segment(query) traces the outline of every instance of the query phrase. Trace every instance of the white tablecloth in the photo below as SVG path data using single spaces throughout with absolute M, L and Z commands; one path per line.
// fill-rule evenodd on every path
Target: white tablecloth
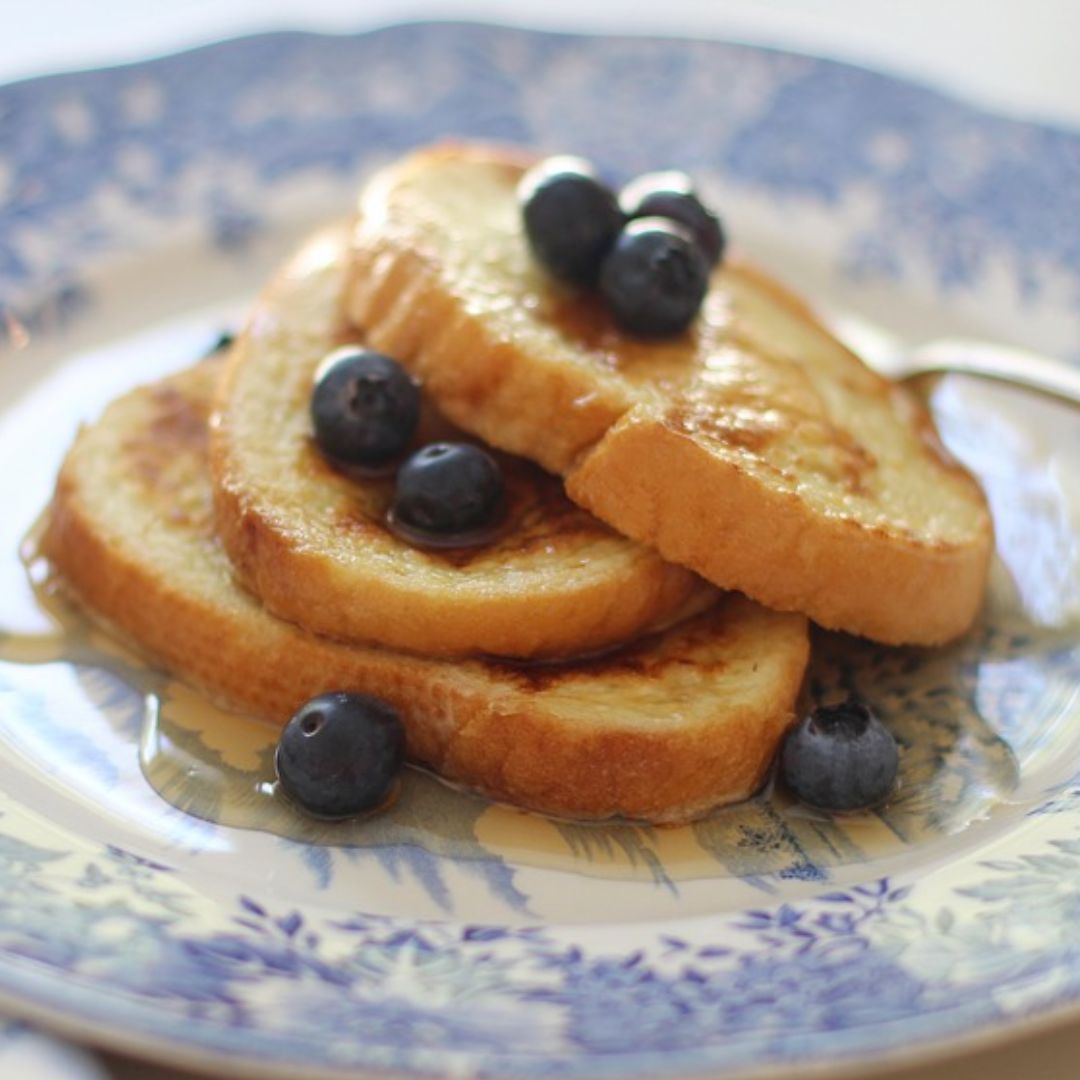
M 195 0 L 169 5 L 151 0 L 8 0 L 0 39 L 0 83 L 59 70 L 120 63 L 232 36 L 273 29 L 357 30 L 412 18 L 476 19 L 550 28 L 715 37 L 774 45 L 845 59 L 933 84 L 1002 112 L 1080 128 L 1080 0 L 672 0 L 637 6 L 605 0 L 535 0 L 454 2 L 449 0 Z M 881 1080 L 1073 1080 L 1080 1075 L 1080 1024 L 1010 1042 L 1003 1047 L 963 1054 L 955 1061 L 890 1071 Z M 19 1080 L 186 1080 L 187 1074 L 109 1056 L 92 1056 L 18 1029 L 8 1038 L 0 1027 L 0 1078 Z

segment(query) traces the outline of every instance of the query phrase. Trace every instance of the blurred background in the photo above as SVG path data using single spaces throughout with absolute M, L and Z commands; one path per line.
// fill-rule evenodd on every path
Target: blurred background
M 1005 112 L 1080 126 L 1080 65 L 1076 61 L 1076 44 L 1080 39 L 1080 4 L 1075 0 L 673 0 L 635 5 L 614 0 L 220 0 L 190 0 L 178 5 L 154 0 L 35 0 L 30 5 L 9 0 L 0 47 L 0 83 L 62 69 L 123 62 L 232 36 L 273 29 L 298 28 L 343 32 L 421 18 L 482 20 L 557 29 L 715 37 L 781 46 L 845 59 L 935 84 Z

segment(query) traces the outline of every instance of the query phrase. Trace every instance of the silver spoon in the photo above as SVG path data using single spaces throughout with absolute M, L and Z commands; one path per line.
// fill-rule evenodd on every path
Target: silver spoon
M 833 331 L 870 366 L 889 379 L 901 381 L 932 373 L 964 373 L 1025 387 L 1080 406 L 1080 368 L 1018 348 L 973 339 L 945 338 L 907 349 L 893 336 L 870 323 L 856 317 L 842 316 L 830 321 Z

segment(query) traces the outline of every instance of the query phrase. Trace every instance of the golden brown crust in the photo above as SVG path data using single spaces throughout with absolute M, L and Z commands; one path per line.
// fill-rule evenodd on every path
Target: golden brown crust
M 912 396 L 873 373 L 830 335 L 804 304 L 759 270 L 731 260 L 718 272 L 696 325 L 678 339 L 642 342 L 621 335 L 595 296 L 572 293 L 546 279 L 528 255 L 514 199 L 522 155 L 487 147 L 443 146 L 417 152 L 373 178 L 361 199 L 345 308 L 379 347 L 394 350 L 422 379 L 450 419 L 495 445 L 532 458 L 566 477 L 569 496 L 617 529 L 726 588 L 738 588 L 769 606 L 803 611 L 822 624 L 892 643 L 938 644 L 966 631 L 980 606 L 993 542 L 989 511 L 978 483 L 943 451 L 926 410 Z
M 375 693 L 396 705 L 405 720 L 410 755 L 443 775 L 519 806 L 574 817 L 622 816 L 655 821 L 683 821 L 719 804 L 747 797 L 759 786 L 791 716 L 809 652 L 804 618 L 767 611 L 737 595 L 727 596 L 713 610 L 617 652 L 580 664 L 517 666 L 481 660 L 450 662 L 322 639 L 270 615 L 232 581 L 230 565 L 213 534 L 204 442 L 192 418 L 206 415 L 215 369 L 211 363 L 117 400 L 99 422 L 80 433 L 61 470 L 48 520 L 43 550 L 84 605 L 175 673 L 227 703 L 281 723 L 307 698 L 330 689 Z M 166 426 L 173 434 L 157 458 L 153 447 Z
M 560 480 L 524 460 L 502 457 L 507 502 L 504 519 L 483 544 L 450 550 L 424 549 L 401 541 L 385 524 L 393 490 L 393 477 L 353 479 L 329 466 L 312 442 L 307 408 L 316 367 L 340 340 L 338 306 L 347 248 L 343 228 L 320 233 L 305 244 L 264 293 L 232 352 L 220 388 L 210 443 L 219 533 L 240 577 L 271 611 L 313 631 L 433 655 L 484 653 L 521 657 L 570 655 L 604 648 L 713 602 L 714 591 L 685 569 L 664 563 L 652 550 L 624 539 L 567 499 Z M 436 418 L 427 417 L 424 430 L 442 437 L 464 437 Z
M 765 489 L 732 463 L 716 461 L 696 440 L 650 417 L 631 413 L 621 419 L 567 477 L 567 492 L 603 520 L 614 521 L 676 562 L 693 566 L 711 580 L 759 596 L 767 594 L 772 606 L 785 611 L 813 612 L 815 621 L 828 628 L 854 632 L 887 644 L 904 644 L 915 634 L 897 615 L 898 606 L 919 614 L 918 643 L 927 645 L 947 642 L 972 622 L 979 610 L 988 552 L 941 544 L 931 548 L 892 533 L 878 532 L 839 516 L 822 520 L 800 498 L 788 492 Z M 645 488 L 638 480 L 647 469 L 661 472 L 668 480 L 659 488 Z M 763 548 L 772 554 L 769 562 L 760 558 Z
M 473 252 L 484 249 L 485 238 L 468 232 L 440 237 L 438 215 L 410 190 L 415 180 L 422 188 L 429 169 L 464 166 L 468 183 L 474 165 L 488 186 L 476 196 L 478 205 L 511 191 L 532 158 L 512 148 L 450 142 L 422 150 L 373 178 L 365 188 L 353 237 L 348 280 L 343 299 L 345 314 L 354 325 L 363 326 L 372 344 L 407 361 L 446 416 L 489 443 L 529 457 L 559 475 L 629 407 L 633 400 L 618 380 L 598 377 L 595 367 L 562 348 L 557 356 L 544 355 L 551 338 L 537 344 L 531 314 L 538 307 L 553 308 L 563 315 L 576 294 L 546 279 L 523 250 L 509 251 L 510 267 L 503 266 L 507 252 L 495 249 L 476 259 Z M 502 294 L 496 281 L 490 291 L 481 283 L 475 304 L 457 290 L 457 276 L 489 262 L 497 278 L 528 273 L 527 296 Z M 502 223 L 504 240 L 517 226 L 516 213 Z M 477 220 L 467 204 L 456 227 Z M 458 262 L 448 265 L 446 241 Z

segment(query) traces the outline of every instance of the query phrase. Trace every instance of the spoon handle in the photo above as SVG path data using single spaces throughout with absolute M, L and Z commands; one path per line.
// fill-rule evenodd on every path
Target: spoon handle
M 1080 368 L 1021 349 L 972 340 L 956 339 L 943 339 L 919 348 L 909 357 L 912 375 L 927 372 L 953 372 L 968 373 L 1024 386 L 1080 406 Z

